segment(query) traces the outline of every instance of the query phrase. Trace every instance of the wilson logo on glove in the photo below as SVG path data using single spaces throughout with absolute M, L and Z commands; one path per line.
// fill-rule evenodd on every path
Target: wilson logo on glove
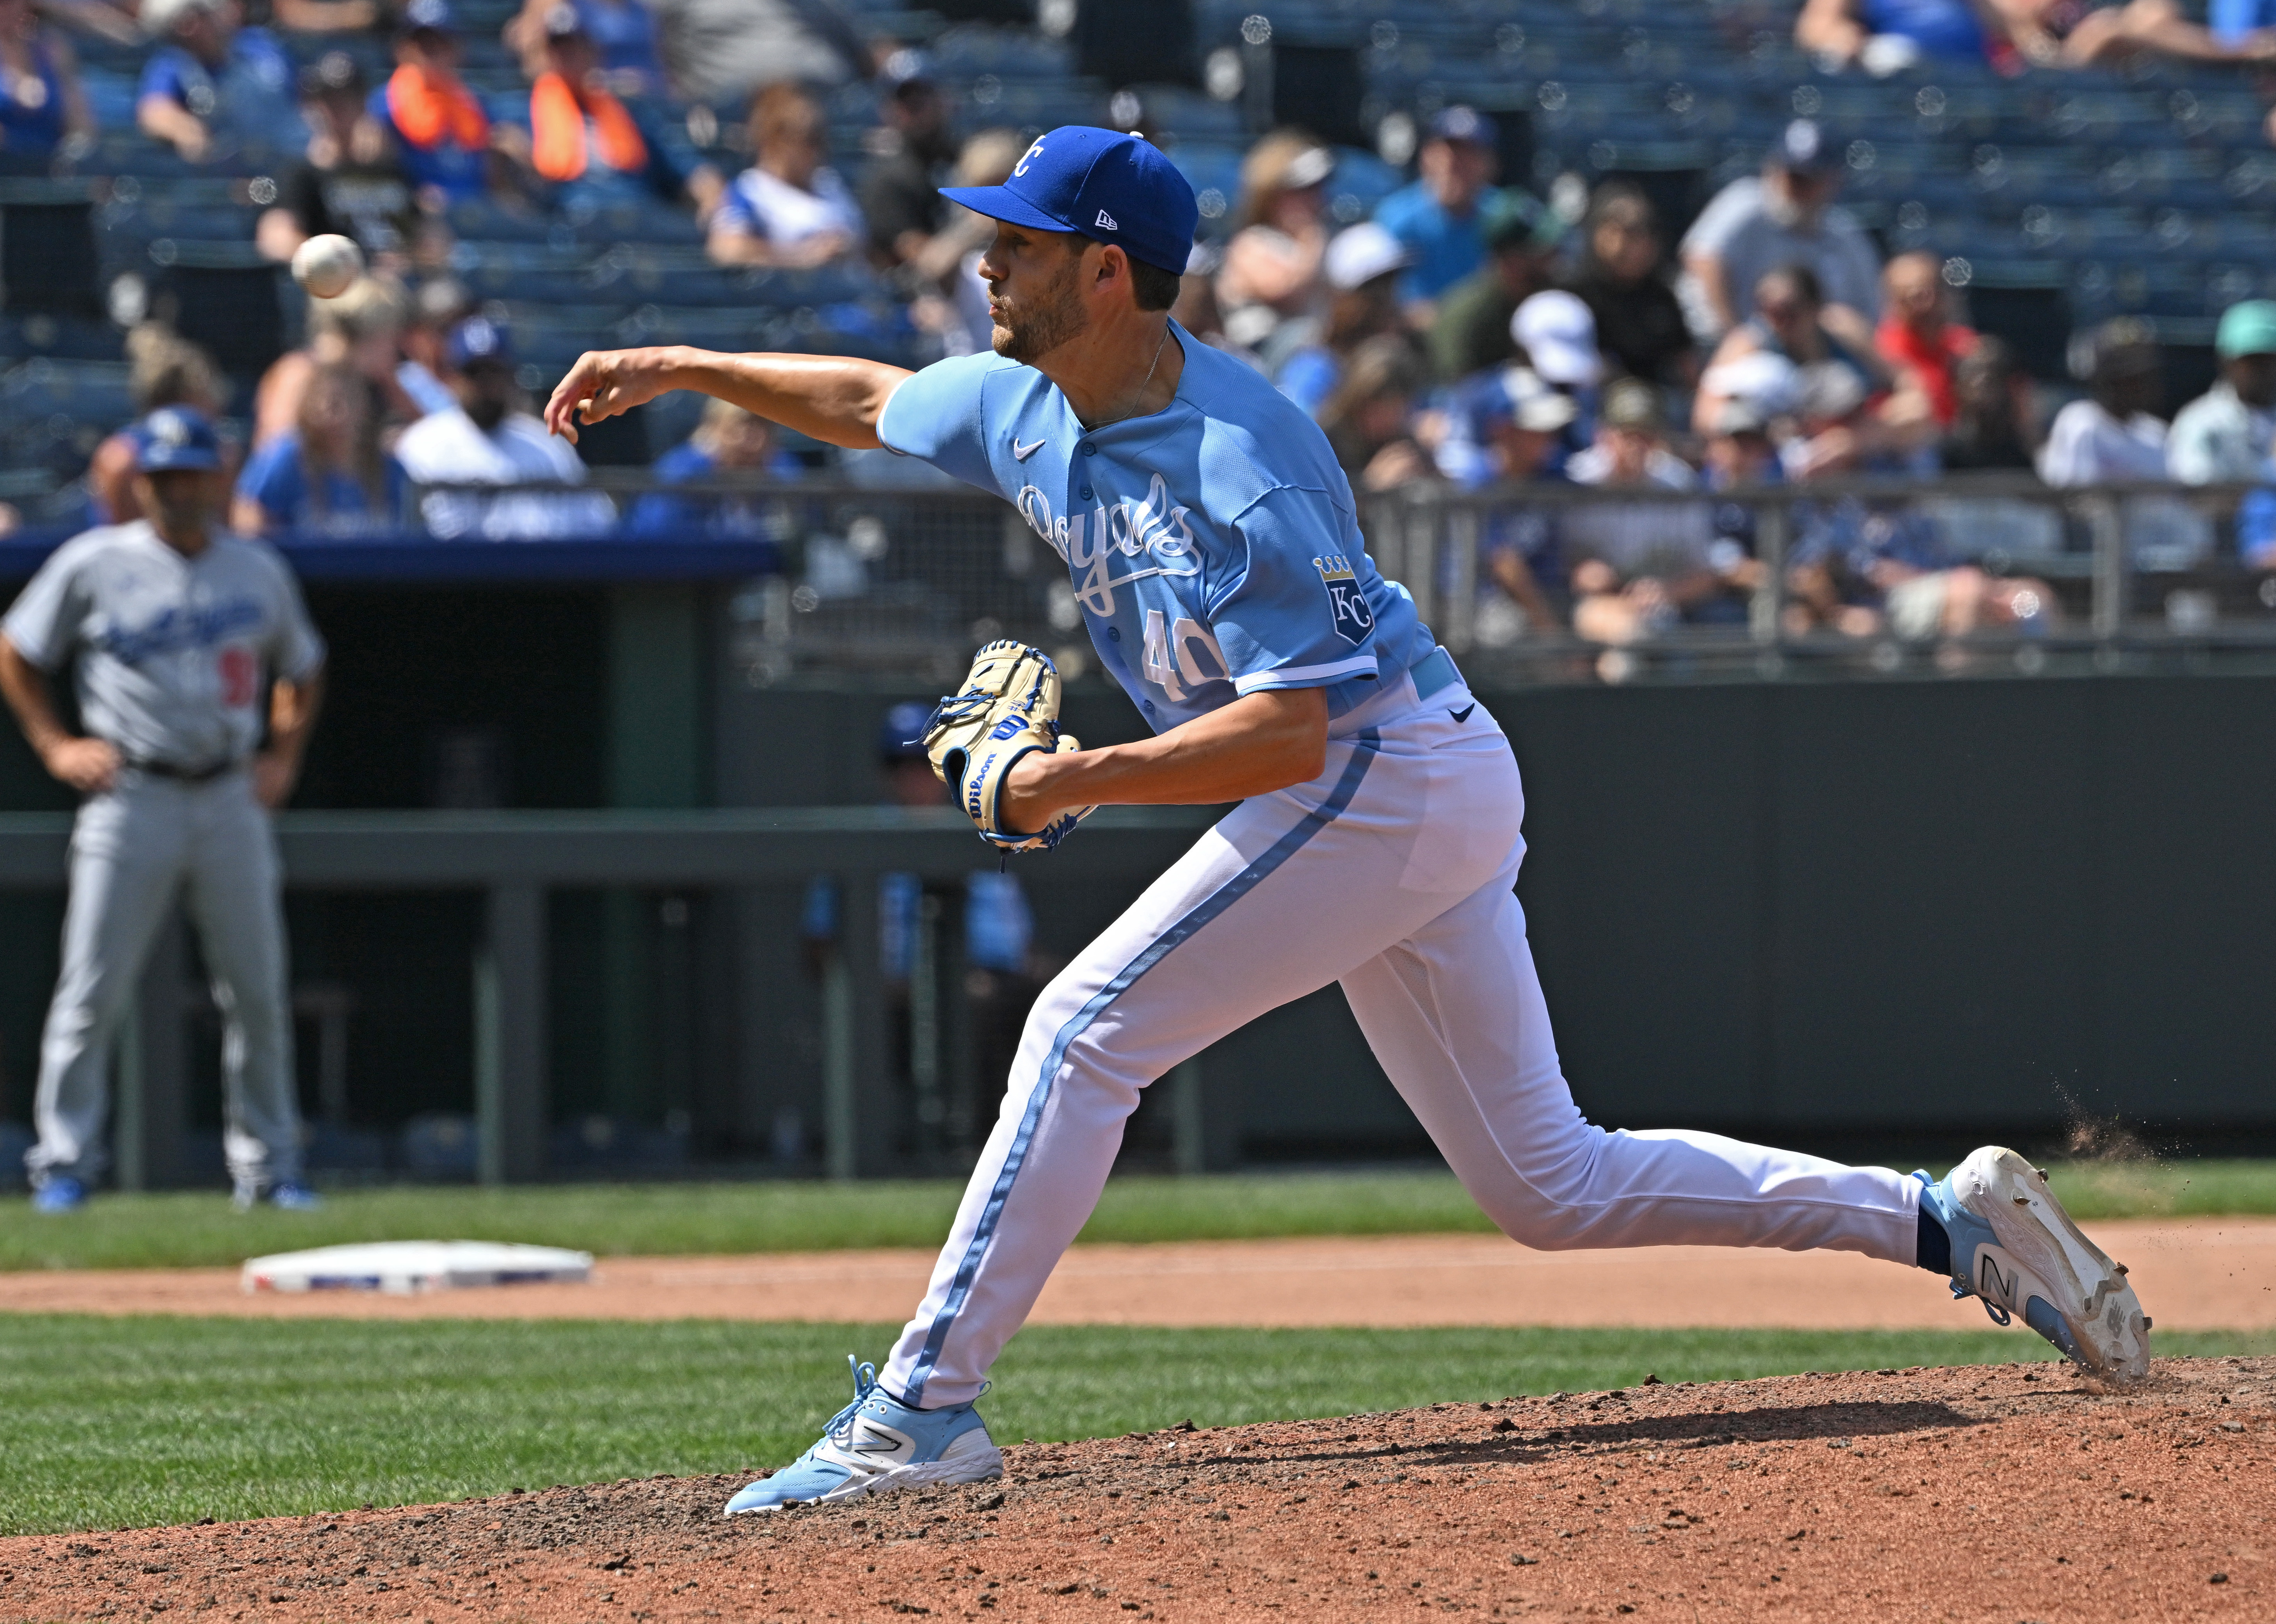
M 1051 661 L 1039 649 L 1009 640 L 989 643 L 978 651 L 961 693 L 943 698 L 929 719 L 922 742 L 938 778 L 955 790 L 957 801 L 984 840 L 1007 852 L 1051 849 L 1095 808 L 1064 810 L 1040 831 L 1022 832 L 1006 827 L 999 811 L 1002 783 L 1020 761 L 1031 753 L 1071 753 L 1080 748 L 1077 740 L 1062 732 L 1057 722 L 1061 701 L 1061 680 Z

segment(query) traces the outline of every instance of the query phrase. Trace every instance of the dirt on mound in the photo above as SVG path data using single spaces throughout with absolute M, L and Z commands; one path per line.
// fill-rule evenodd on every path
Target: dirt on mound
M 1224 1620 L 1373 1618 L 1425 1610 L 1514 1617 L 2043 1620 L 2266 1619 L 2276 1615 L 2272 1443 L 2276 1438 L 2276 1360 L 2160 1361 L 2142 1387 L 2110 1393 L 2049 1364 L 1908 1370 L 1636 1388 L 1304 1423 L 1185 1430 L 1008 1450 L 1005 1481 L 725 1521 L 718 1508 L 743 1477 L 628 1480 L 428 1508 L 0 1541 L 0 1618 L 146 1618 L 173 1610 L 220 1620 L 612 1620 L 960 1618 Z

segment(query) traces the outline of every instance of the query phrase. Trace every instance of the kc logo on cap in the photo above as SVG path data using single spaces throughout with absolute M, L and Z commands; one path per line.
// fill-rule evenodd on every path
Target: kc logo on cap
M 1165 155 L 1139 136 L 1093 126 L 1064 126 L 1048 133 L 1030 145 L 1004 186 L 943 188 L 941 194 L 991 219 L 1036 230 L 1077 233 L 1122 247 L 1134 260 L 1182 275 L 1191 252 L 1199 212 L 1191 186 Z

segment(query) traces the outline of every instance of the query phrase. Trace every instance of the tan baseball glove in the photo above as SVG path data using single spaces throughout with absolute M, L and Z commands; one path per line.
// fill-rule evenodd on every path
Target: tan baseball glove
M 1057 846 L 1095 807 L 1063 811 L 1043 831 L 1027 834 L 1005 828 L 998 810 L 1003 780 L 1027 754 L 1072 752 L 1080 747 L 1076 740 L 1061 732 L 1058 720 L 1063 688 L 1054 664 L 1040 649 L 1009 640 L 992 642 L 979 649 L 960 694 L 943 698 L 929 717 L 922 742 L 937 776 L 954 791 L 957 801 L 984 840 L 1007 852 L 1047 850 Z

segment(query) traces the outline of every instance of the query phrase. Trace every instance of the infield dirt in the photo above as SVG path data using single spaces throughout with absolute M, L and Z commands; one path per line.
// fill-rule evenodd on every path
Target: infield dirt
M 2041 1620 L 2266 1619 L 2275 1615 L 2276 1360 L 2160 1361 L 2140 1388 L 2112 1393 L 2049 1364 L 1814 1376 L 1729 1384 L 1663 1385 L 1345 1418 L 1009 1447 L 1005 1481 L 724 1521 L 718 1508 L 742 1477 L 626 1480 L 428 1508 L 0 1541 L 0 1618 L 150 1618 L 166 1611 L 228 1620 L 859 1619 L 1347 1619 L 1448 1613 L 1549 1618 Z

